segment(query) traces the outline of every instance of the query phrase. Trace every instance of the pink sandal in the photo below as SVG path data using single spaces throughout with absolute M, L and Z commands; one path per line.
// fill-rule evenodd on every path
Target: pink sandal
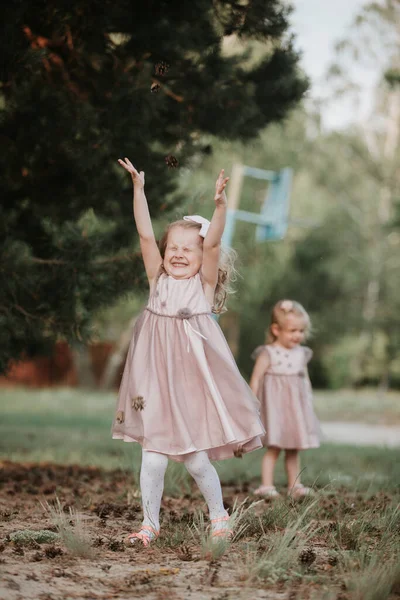
M 149 526 L 143 525 L 139 532 L 130 534 L 127 538 L 127 545 L 134 544 L 136 540 L 140 540 L 145 548 L 149 546 L 151 542 L 156 540 L 160 534 L 156 530 Z
M 219 529 L 213 529 L 211 533 L 211 537 L 214 539 L 215 538 L 220 538 L 225 539 L 229 541 L 232 539 L 233 535 L 233 530 L 228 527 L 223 527 Z M 226 522 L 230 520 L 230 516 L 226 516 L 224 517 L 213 519 L 211 521 L 212 526 L 213 525 L 219 522 Z
M 305 486 L 302 484 L 295 484 L 293 487 L 288 490 L 288 496 L 293 498 L 294 499 L 302 499 L 302 498 L 315 495 L 315 493 L 313 489 Z
M 256 495 L 272 499 L 281 497 L 281 496 L 274 486 L 270 486 L 262 485 L 253 492 Z

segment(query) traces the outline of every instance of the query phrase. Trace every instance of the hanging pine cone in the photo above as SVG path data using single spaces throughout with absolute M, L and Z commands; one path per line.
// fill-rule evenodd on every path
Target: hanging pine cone
M 161 86 L 157 83 L 153 82 L 151 85 L 150 91 L 153 93 L 157 93 L 161 88 Z
M 179 164 L 177 158 L 172 155 L 167 155 L 169 156 L 166 156 L 164 160 L 165 160 L 166 165 L 170 168 L 177 168 Z
M 159 61 L 155 66 L 155 74 L 158 76 L 162 76 L 166 74 L 168 72 L 169 68 L 169 64 L 164 61 Z

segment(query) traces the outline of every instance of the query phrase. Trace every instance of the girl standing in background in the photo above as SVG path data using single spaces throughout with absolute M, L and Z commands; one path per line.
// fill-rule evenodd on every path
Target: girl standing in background
M 285 450 L 285 466 L 288 482 L 288 494 L 292 497 L 298 499 L 313 493 L 311 488 L 301 485 L 299 451 L 319 447 L 319 424 L 313 409 L 312 391 L 307 369 L 307 364 L 312 356 L 312 350 L 300 345 L 308 336 L 311 325 L 309 315 L 299 303 L 291 300 L 281 300 L 273 307 L 266 345 L 260 346 L 251 355 L 256 360 L 249 386 L 261 402 L 261 418 L 266 431 L 263 442 L 267 450 L 262 461 L 262 484 L 253 492 L 257 495 L 269 498 L 275 498 L 280 496 L 274 485 L 274 474 L 275 466 L 281 450 Z

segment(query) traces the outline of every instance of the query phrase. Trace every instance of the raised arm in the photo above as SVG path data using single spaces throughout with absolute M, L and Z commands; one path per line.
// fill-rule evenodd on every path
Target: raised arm
M 256 360 L 251 377 L 250 382 L 250 387 L 255 396 L 258 393 L 261 380 L 265 372 L 268 368 L 270 364 L 269 353 L 264 351 L 259 354 Z
M 162 262 L 162 258 L 154 235 L 146 197 L 144 192 L 145 176 L 143 170 L 139 173 L 132 164 L 126 157 L 124 162 L 121 158 L 117 162 L 131 175 L 133 186 L 133 209 L 134 217 L 140 240 L 140 245 L 146 272 L 151 287 L 157 275 Z
M 214 290 L 218 279 L 218 267 L 220 252 L 221 241 L 225 226 L 227 207 L 227 201 L 225 192 L 225 188 L 229 179 L 224 177 L 224 170 L 221 170 L 216 183 L 216 191 L 214 199 L 216 205 L 207 234 L 204 240 L 203 247 L 202 277 L 204 285 L 207 285 Z

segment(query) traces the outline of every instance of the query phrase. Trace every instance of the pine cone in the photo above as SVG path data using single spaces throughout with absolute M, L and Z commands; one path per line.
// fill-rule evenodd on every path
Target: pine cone
M 177 168 L 179 164 L 178 160 L 173 155 L 169 155 L 164 158 L 165 162 L 169 168 Z
M 168 72 L 169 68 L 169 64 L 164 61 L 161 61 L 155 65 L 155 74 L 158 76 L 162 76 L 166 74 Z
M 316 560 L 316 555 L 315 551 L 311 548 L 306 548 L 300 553 L 299 560 L 300 562 L 306 564 L 310 565 L 311 564 Z
M 161 88 L 161 87 L 158 83 L 154 82 L 151 85 L 150 91 L 153 93 L 157 93 Z

